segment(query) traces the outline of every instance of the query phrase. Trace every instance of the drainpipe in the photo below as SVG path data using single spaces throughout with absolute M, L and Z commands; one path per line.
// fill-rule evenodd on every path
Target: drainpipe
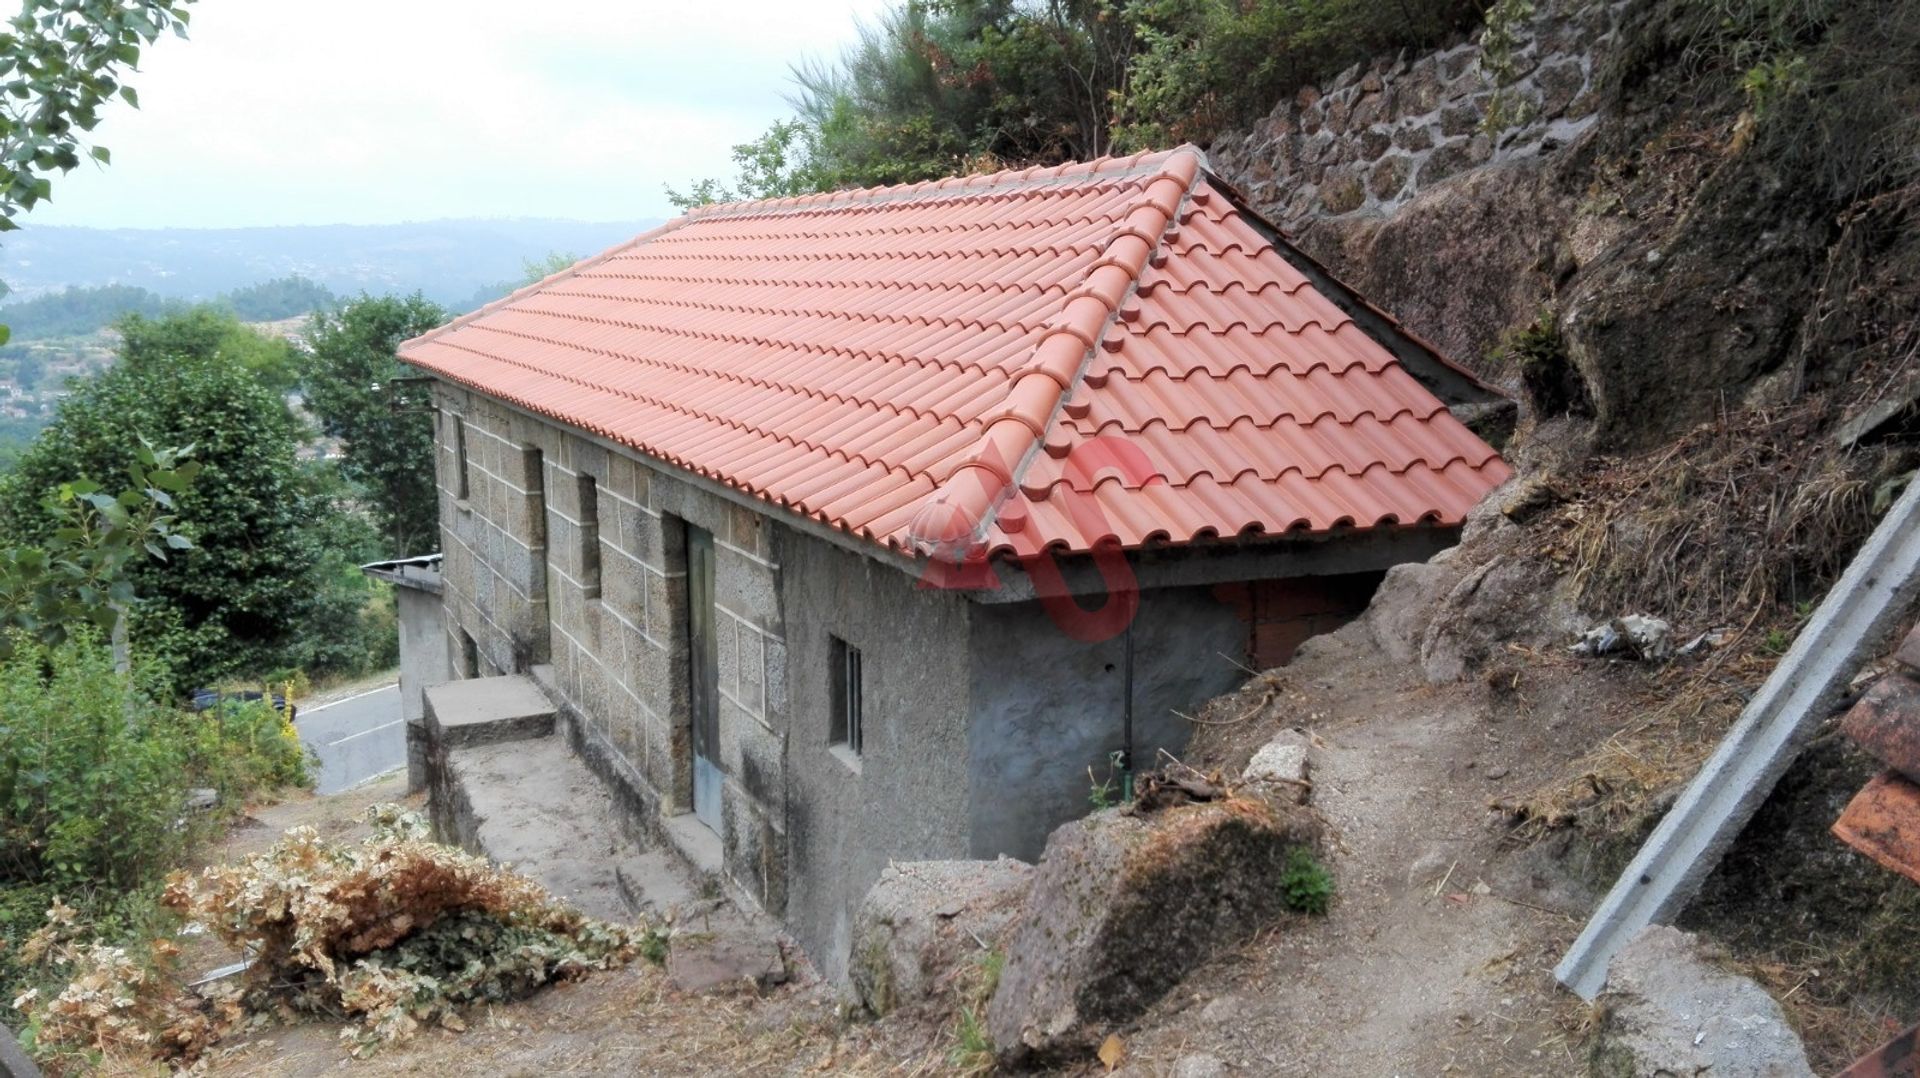
M 1134 647 L 1132 618 L 1123 632 L 1124 657 L 1123 662 L 1123 744 L 1119 757 L 1121 776 L 1121 804 L 1130 804 L 1134 796 L 1133 756 L 1134 752 Z

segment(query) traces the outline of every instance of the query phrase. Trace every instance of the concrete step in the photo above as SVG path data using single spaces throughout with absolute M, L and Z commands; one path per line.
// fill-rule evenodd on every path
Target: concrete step
M 571 751 L 563 738 L 542 737 L 450 749 L 447 756 L 449 839 L 533 878 L 553 893 L 596 919 L 627 922 L 646 912 L 663 916 L 698 893 L 694 881 L 674 857 L 630 839 L 621 826 L 613 798 Z
M 498 677 L 449 683 L 427 691 L 425 730 L 429 809 L 438 837 L 518 870 L 592 918 L 626 923 L 647 915 L 672 932 L 668 977 L 679 990 L 699 993 L 761 990 L 793 973 L 780 928 L 762 914 L 746 912 L 726 900 L 719 838 L 688 815 L 662 821 L 667 842 L 657 846 L 638 840 L 608 789 L 556 730 L 550 671 L 535 668 L 532 677 Z
M 534 681 L 517 675 L 452 681 L 430 688 L 425 693 L 425 718 L 428 740 L 452 749 L 546 737 L 554 732 L 556 709 Z

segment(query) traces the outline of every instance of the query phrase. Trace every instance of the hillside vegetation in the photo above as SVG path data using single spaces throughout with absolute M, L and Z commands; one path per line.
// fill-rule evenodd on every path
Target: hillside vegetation
M 707 177 L 669 195 L 681 205 L 933 179 L 967 171 L 1061 163 L 1191 140 L 1204 143 L 1226 125 L 1251 119 L 1294 88 L 1386 51 L 1433 46 L 1476 27 L 1485 7 L 1481 0 L 1402 0 L 1394 5 L 1355 0 L 1050 0 L 908 0 L 861 29 L 861 42 L 834 61 L 795 67 L 794 118 L 776 123 L 758 139 L 734 148 L 738 174 L 730 181 Z

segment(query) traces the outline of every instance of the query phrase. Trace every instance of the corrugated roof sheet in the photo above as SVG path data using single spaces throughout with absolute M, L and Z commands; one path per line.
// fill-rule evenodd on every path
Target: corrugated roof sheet
M 1506 465 L 1308 279 L 1204 173 L 1197 150 L 1183 150 L 908 186 L 706 207 L 402 346 L 402 358 L 435 374 L 584 429 L 846 531 L 909 553 L 945 556 L 1185 542 L 1219 536 L 1434 523 L 1451 526 L 1510 473 Z

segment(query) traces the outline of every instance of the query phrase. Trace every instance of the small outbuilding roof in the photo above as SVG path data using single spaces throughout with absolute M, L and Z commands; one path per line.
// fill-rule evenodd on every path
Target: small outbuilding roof
M 1199 150 L 1187 149 L 912 185 L 704 207 L 403 345 L 401 358 L 423 369 L 899 551 L 948 557 L 1187 542 L 1238 535 L 1457 523 L 1510 469 L 1316 282 L 1328 280 L 1206 174 Z

